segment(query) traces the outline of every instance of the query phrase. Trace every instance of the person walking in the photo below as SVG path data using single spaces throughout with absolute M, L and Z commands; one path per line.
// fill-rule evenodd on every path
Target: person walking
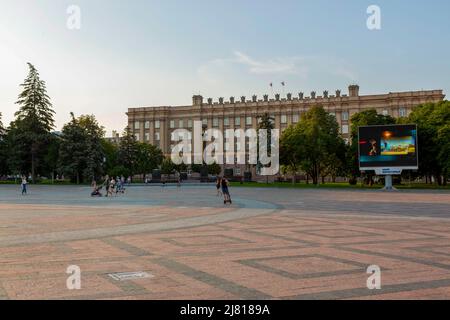
M 27 195 L 27 178 L 24 176 L 22 176 L 22 180 L 21 184 L 22 190 L 22 195 Z
M 104 186 L 106 191 L 106 195 L 104 196 L 108 197 L 109 191 L 109 175 L 107 175 L 106 174 L 105 179 L 102 185 L 103 186 Z
M 115 182 L 114 177 L 112 177 L 109 183 L 109 185 L 107 193 L 111 198 L 113 195 L 113 193 L 115 186 L 116 183 Z M 116 195 L 117 197 L 117 194 Z
M 221 177 L 217 177 L 216 183 L 217 195 L 218 196 L 219 196 L 223 195 L 221 191 Z

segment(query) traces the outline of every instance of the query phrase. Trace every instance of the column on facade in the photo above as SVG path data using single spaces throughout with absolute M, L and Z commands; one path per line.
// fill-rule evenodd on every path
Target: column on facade
M 145 121 L 141 121 L 143 120 L 139 121 L 139 140 L 140 142 L 144 142 L 145 140 Z
M 170 139 L 170 137 L 168 137 L 167 123 L 166 119 L 161 119 L 160 122 L 160 148 L 166 156 L 167 155 L 169 154 L 169 151 L 167 147 L 168 139 Z
M 152 121 L 148 120 L 150 121 L 150 125 L 148 130 L 149 134 L 149 144 L 153 144 L 154 146 L 155 142 L 154 136 L 155 134 L 155 130 L 154 119 L 150 120 Z

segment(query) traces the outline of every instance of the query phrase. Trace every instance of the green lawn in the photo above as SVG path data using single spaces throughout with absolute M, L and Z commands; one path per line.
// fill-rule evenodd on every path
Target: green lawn
M 384 186 L 380 185 L 374 185 L 371 187 L 364 185 L 358 184 L 353 186 L 346 182 L 344 183 L 330 183 L 320 184 L 316 186 L 312 184 L 307 184 L 303 182 L 294 184 L 290 183 L 286 183 L 278 182 L 266 184 L 267 183 L 261 183 L 253 182 L 241 184 L 238 182 L 232 182 L 230 186 L 237 187 L 247 187 L 270 188 L 303 188 L 316 189 L 331 188 L 354 189 L 374 189 L 372 190 L 380 189 Z M 429 184 L 411 184 L 405 183 L 401 185 L 395 185 L 395 188 L 400 189 L 435 189 L 450 190 L 450 186 L 441 186 Z

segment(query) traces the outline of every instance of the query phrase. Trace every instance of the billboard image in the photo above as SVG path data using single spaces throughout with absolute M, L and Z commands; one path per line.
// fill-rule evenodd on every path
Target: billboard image
M 384 125 L 382 126 L 368 126 L 359 128 L 359 156 L 360 170 L 374 170 L 378 168 L 418 169 L 417 136 L 417 125 Z

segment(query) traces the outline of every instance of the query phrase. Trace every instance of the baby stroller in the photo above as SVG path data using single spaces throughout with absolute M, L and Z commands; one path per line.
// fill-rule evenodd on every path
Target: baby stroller
M 102 188 L 102 186 L 98 186 L 100 187 L 96 187 L 91 194 L 92 197 L 102 197 L 102 193 L 100 191 Z

